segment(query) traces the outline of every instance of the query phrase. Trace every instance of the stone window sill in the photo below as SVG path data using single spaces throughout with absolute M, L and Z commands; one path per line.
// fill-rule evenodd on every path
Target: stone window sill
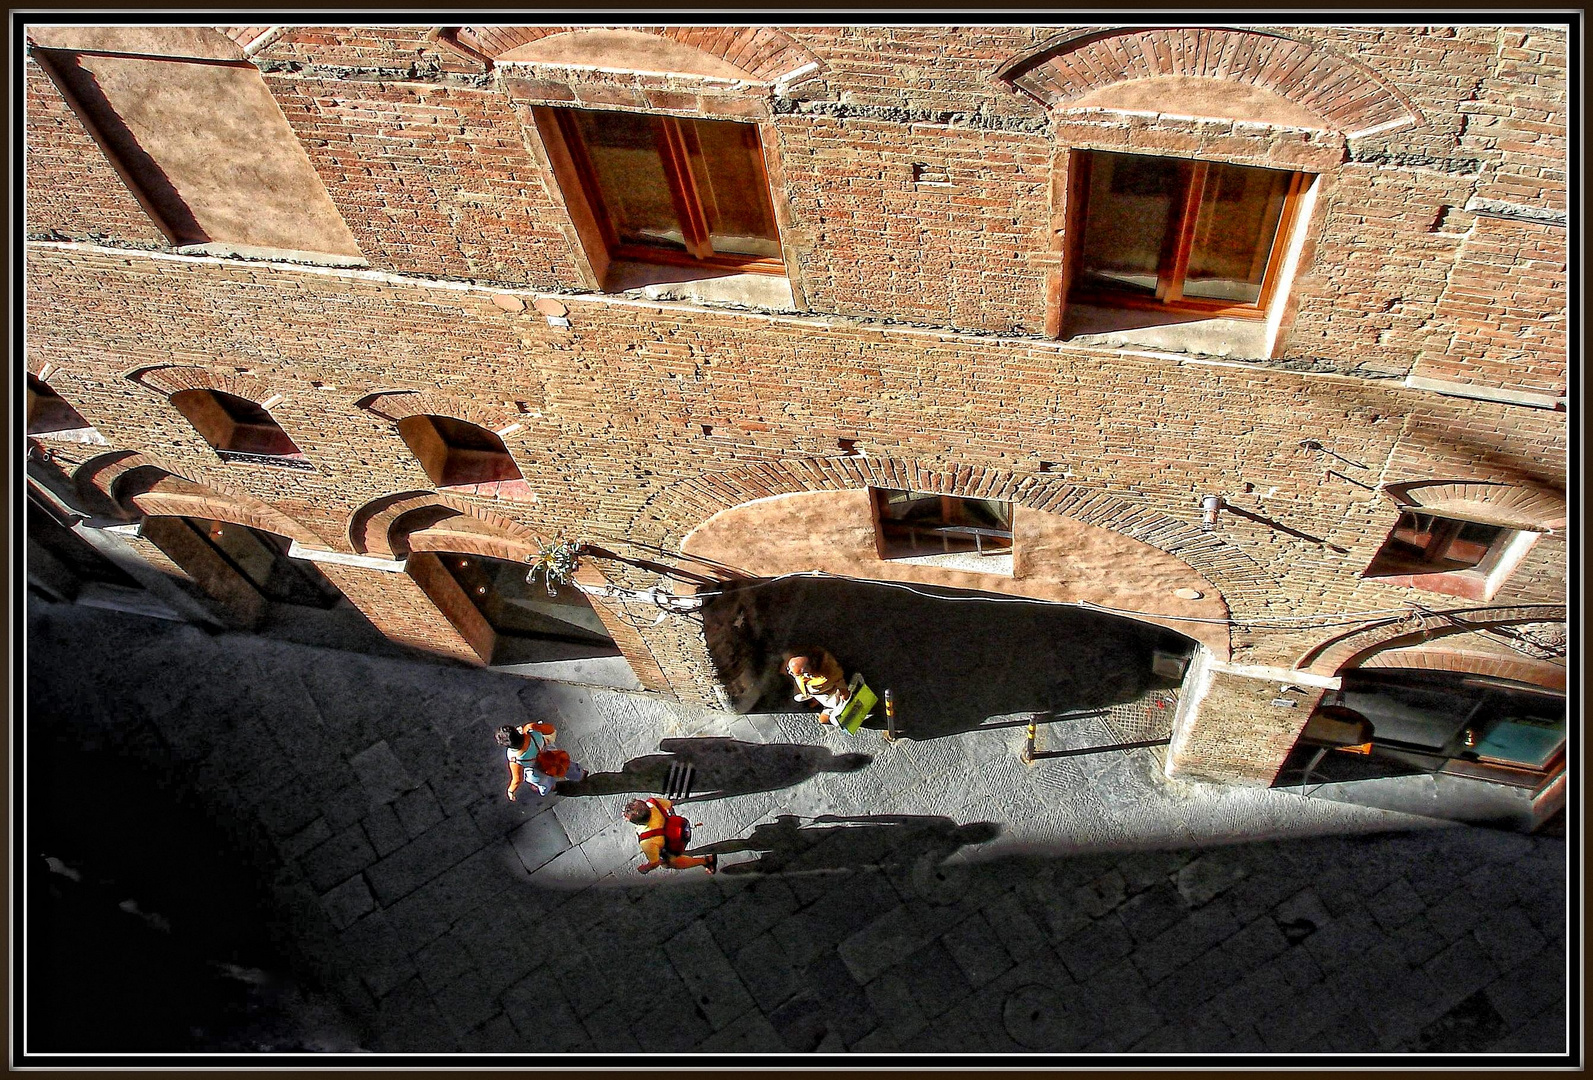
M 768 310 L 789 311 L 795 308 L 794 294 L 789 279 L 782 274 L 744 273 L 616 260 L 610 267 L 604 282 L 604 291 L 652 300 L 677 300 L 738 305 Z
M 1119 309 L 1079 303 L 1067 306 L 1062 339 L 1073 344 L 1114 348 L 1136 348 L 1178 353 L 1256 360 L 1265 358 L 1267 331 L 1266 320 L 1203 316 L 1197 313 L 1123 308 Z

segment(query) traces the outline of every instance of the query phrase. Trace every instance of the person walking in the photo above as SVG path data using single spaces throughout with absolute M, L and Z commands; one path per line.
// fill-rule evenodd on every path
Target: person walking
M 517 788 L 528 781 L 542 797 L 550 794 L 559 780 L 580 781 L 586 774 L 585 768 L 572 760 L 568 753 L 552 746 L 556 730 L 553 725 L 533 722 L 520 727 L 502 726 L 495 734 L 496 743 L 506 749 L 510 778 L 507 794 L 510 801 L 515 801 Z
M 647 862 L 638 868 L 639 873 L 648 873 L 660 866 L 680 870 L 703 865 L 711 875 L 717 871 L 718 855 L 690 856 L 684 854 L 691 838 L 691 824 L 686 818 L 674 813 L 672 801 L 663 797 L 633 800 L 625 807 L 625 818 L 638 827 L 638 842 Z

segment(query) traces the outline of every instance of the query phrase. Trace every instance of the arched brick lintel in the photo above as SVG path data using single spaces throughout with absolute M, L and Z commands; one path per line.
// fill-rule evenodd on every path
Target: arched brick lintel
M 1330 638 L 1312 647 L 1295 664 L 1295 669 L 1328 676 L 1365 664 L 1369 658 L 1387 649 L 1397 648 L 1467 632 L 1471 629 L 1531 622 L 1563 622 L 1567 616 L 1565 606 L 1544 604 L 1449 612 L 1465 625 L 1459 625 L 1440 614 L 1413 613 L 1407 617 L 1381 622 Z
M 432 415 L 448 417 L 470 423 L 496 433 L 520 421 L 507 411 L 499 411 L 484 407 L 474 402 L 436 391 L 419 390 L 415 391 L 391 391 L 368 395 L 357 402 L 357 406 L 377 416 L 394 423 L 416 415 Z
M 357 553 L 400 558 L 410 551 L 449 550 L 520 561 L 536 554 L 540 539 L 526 527 L 507 518 L 446 495 L 419 490 L 383 497 L 362 506 L 351 518 L 349 530 L 350 544 Z M 468 517 L 475 529 L 448 528 L 449 519 Z M 401 519 L 428 508 L 440 512 L 431 516 L 418 515 L 407 523 Z M 448 544 L 477 544 L 469 549 L 444 544 L 445 539 Z
M 1074 31 L 1056 36 L 1002 64 L 995 77 L 1052 109 L 1063 109 L 1091 92 L 1116 83 L 1170 76 L 1220 79 L 1269 91 L 1316 115 L 1350 138 L 1420 124 L 1423 118 L 1414 105 L 1367 66 L 1302 36 L 1245 28 L 1203 27 L 1125 27 Z
M 1543 488 L 1483 481 L 1458 480 L 1454 481 L 1421 481 L 1385 485 L 1384 491 L 1401 507 L 1443 514 L 1451 514 L 1485 522 L 1545 531 L 1562 530 L 1567 526 L 1567 508 L 1563 494 Z
M 1510 658 L 1477 655 L 1447 650 L 1441 646 L 1428 648 L 1419 642 L 1411 646 L 1392 646 L 1383 648 L 1356 666 L 1362 669 L 1391 668 L 1462 672 L 1493 677 L 1563 692 L 1566 688 L 1566 669 L 1561 666 L 1524 657 Z
M 1008 501 L 1116 531 L 1183 560 L 1220 589 L 1231 607 L 1272 593 L 1278 585 L 1268 571 L 1240 549 L 1197 526 L 1100 491 L 1047 478 L 976 466 L 951 466 L 937 470 L 889 457 L 797 458 L 738 467 L 681 481 L 657 494 L 630 523 L 628 535 L 656 539 L 660 546 L 676 548 L 687 533 L 718 513 L 754 499 L 796 492 L 853 489 L 872 486 Z
M 141 369 L 128 373 L 127 378 L 139 385 L 153 390 L 168 398 L 184 390 L 205 389 L 225 393 L 259 404 L 271 399 L 275 392 L 267 381 L 235 371 L 189 366 L 167 366 Z
M 602 28 L 609 30 L 623 30 L 656 35 L 699 50 L 745 72 L 754 81 L 773 82 L 810 64 L 822 66 L 817 56 L 784 33 L 772 27 L 744 26 L 625 26 Z M 459 28 L 458 41 L 491 61 L 519 47 L 543 39 L 592 27 L 568 26 L 467 26 Z
M 222 520 L 283 536 L 319 550 L 329 547 L 325 539 L 286 513 L 245 492 L 235 491 L 196 482 L 172 472 L 153 456 L 140 451 L 117 451 L 91 458 L 75 471 L 73 478 L 81 493 L 103 499 L 127 516 L 188 516 Z
M 449 519 L 428 528 L 406 533 L 404 539 L 409 552 L 440 552 L 468 554 L 520 563 L 529 563 L 538 553 L 534 543 L 519 539 L 448 528 Z

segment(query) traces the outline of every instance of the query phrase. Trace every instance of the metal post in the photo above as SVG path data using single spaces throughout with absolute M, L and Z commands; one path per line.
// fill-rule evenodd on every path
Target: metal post
M 886 733 L 884 737 L 886 741 L 893 742 L 898 738 L 895 726 L 895 702 L 893 691 L 887 687 L 883 693 L 887 725 Z

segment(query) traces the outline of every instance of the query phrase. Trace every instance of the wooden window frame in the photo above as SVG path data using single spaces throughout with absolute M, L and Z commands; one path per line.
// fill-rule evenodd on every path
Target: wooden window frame
M 555 166 L 555 173 L 568 203 L 580 202 L 571 212 L 581 220 L 594 226 L 604 250 L 603 268 L 615 261 L 692 267 L 783 276 L 787 273 L 784 260 L 713 252 L 706 214 L 690 164 L 694 151 L 699 160 L 704 160 L 693 127 L 679 118 L 653 113 L 638 113 L 660 122 L 658 155 L 682 229 L 686 252 L 621 242 L 612 215 L 605 202 L 572 109 L 537 105 L 532 111 Z M 778 216 L 770 187 L 762 135 L 755 124 L 748 124 L 757 136 L 759 153 L 755 157 L 761 193 L 768 203 L 769 216 L 779 236 Z M 738 123 L 716 118 L 713 123 Z
M 1298 218 L 1302 199 L 1313 177 L 1303 172 L 1286 170 L 1291 178 L 1262 277 L 1260 294 L 1255 304 L 1237 304 L 1226 301 L 1185 297 L 1182 292 L 1193 245 L 1199 210 L 1212 164 L 1223 164 L 1194 159 L 1172 159 L 1190 162 L 1193 170 L 1176 209 L 1176 223 L 1168 226 L 1158 267 L 1156 297 L 1082 284 L 1083 231 L 1087 222 L 1089 182 L 1093 156 L 1117 151 L 1074 151 L 1070 167 L 1068 235 L 1074 239 L 1067 245 L 1076 282 L 1069 292 L 1069 301 L 1119 308 L 1196 312 L 1210 316 L 1265 320 L 1278 288 L 1282 265 Z M 1158 155 L 1120 154 L 1127 157 L 1153 157 Z

